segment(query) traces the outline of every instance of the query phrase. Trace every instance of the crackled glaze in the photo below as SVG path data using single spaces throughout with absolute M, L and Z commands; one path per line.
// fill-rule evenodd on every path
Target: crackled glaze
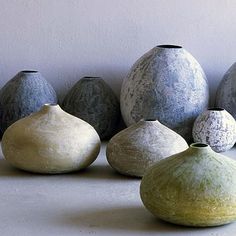
M 201 67 L 191 54 L 179 46 L 166 45 L 162 45 L 153 48 L 139 59 L 132 67 L 128 75 L 123 81 L 120 98 L 122 115 L 127 126 L 128 126 L 142 119 L 158 119 L 161 123 L 174 130 L 189 141 L 191 138 L 192 125 L 197 116 L 208 106 L 209 95 L 209 91 L 206 77 Z
M 149 169 L 142 179 L 140 190 L 141 198 L 146 208 L 152 213 L 159 218 L 172 223 L 190 226 L 202 227 L 226 224 L 236 220 L 236 162 L 229 158 L 215 152 L 207 145 L 199 144 L 192 144 L 189 149 L 185 151 L 167 158 L 159 162 Z
M 51 85 L 45 80 L 39 72 L 35 71 L 20 71 L 16 76 L 6 83 L 4 87 L 0 91 L 0 138 L 6 129 L 12 124 L 16 121 L 31 114 L 31 113 L 39 111 L 42 106 L 46 103 L 57 103 L 57 97 L 55 92 Z
M 53 174 L 56 173 L 61 173 L 79 170 L 89 166 L 96 158 L 100 149 L 100 140 L 98 135 L 93 127 L 84 121 L 73 116 L 65 112 L 57 105 L 44 105 L 40 111 L 20 120 L 16 122 L 7 129 L 3 136 L 2 143 L 2 149 L 4 156 L 9 163 L 18 168 L 32 172 Z
M 226 110 L 236 119 L 236 63 L 234 63 L 228 70 L 223 77 L 218 87 L 216 95 L 216 106 L 224 108 Z
M 207 110 L 197 117 L 196 121 L 194 122 L 193 131 L 193 138 L 195 142 L 201 142 L 210 145 L 213 150 L 217 152 L 221 152 L 226 151 L 233 147 L 236 141 L 236 124 L 235 120 L 226 110 L 219 108 L 213 108 Z
M 63 101 L 62 108 L 69 113 L 75 116 L 84 120 L 90 124 L 95 128 L 99 135 L 101 139 L 106 139 L 113 135 L 117 129 L 120 119 L 120 111 L 119 102 L 112 90 L 105 82 L 104 80 L 98 77 L 84 77 L 77 82 L 68 93 Z
M 106 153 L 109 164 L 116 170 L 122 174 L 141 177 L 145 172 L 148 168 L 156 162 L 169 156 L 177 153 L 183 151 L 188 148 L 186 141 L 179 135 L 156 120 L 150 121 L 152 120 L 145 121 L 141 120 L 122 131 L 113 137 L 108 143 Z

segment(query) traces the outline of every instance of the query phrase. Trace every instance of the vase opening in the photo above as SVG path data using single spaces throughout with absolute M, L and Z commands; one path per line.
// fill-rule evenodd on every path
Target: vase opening
M 102 77 L 92 76 L 86 76 L 82 78 L 88 80 L 100 79 Z
M 224 109 L 219 107 L 215 107 L 211 108 L 208 108 L 209 111 L 224 111 Z
M 20 72 L 27 74 L 30 73 L 38 73 L 38 71 L 34 70 L 24 70 Z
M 200 143 L 194 143 L 190 145 L 191 147 L 196 148 L 205 148 L 210 146 L 208 144 Z
M 159 45 L 156 47 L 160 48 L 173 49 L 178 49 L 182 48 L 182 46 L 174 45 Z
M 156 121 L 156 119 L 144 119 L 144 121 L 149 122 Z

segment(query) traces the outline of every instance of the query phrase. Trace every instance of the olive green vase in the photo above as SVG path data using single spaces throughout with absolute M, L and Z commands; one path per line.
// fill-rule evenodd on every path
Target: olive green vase
M 141 182 L 140 190 L 141 198 L 146 208 L 157 217 L 161 219 L 172 223 L 189 226 L 201 227 L 214 226 L 226 224 L 236 220 L 236 161 L 215 152 L 206 144 L 196 143 L 191 145 L 189 149 L 178 154 L 169 157 L 159 162 L 149 169 L 144 176 Z

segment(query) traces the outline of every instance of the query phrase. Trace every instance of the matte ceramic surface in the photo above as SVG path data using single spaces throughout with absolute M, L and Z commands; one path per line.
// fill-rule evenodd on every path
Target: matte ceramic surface
M 149 211 L 159 218 L 166 221 L 177 224 L 200 227 L 215 226 L 229 223 L 236 220 L 236 162 L 229 158 L 215 152 L 207 145 L 198 143 L 199 144 L 192 144 L 189 149 L 185 151 L 167 158 L 159 162 L 149 169 L 142 179 L 140 190 L 141 198 L 144 204 Z
M 236 141 L 236 124 L 235 120 L 226 110 L 219 108 L 213 108 L 207 110 L 200 115 L 198 117 L 194 123 L 193 130 L 193 138 L 195 142 L 201 142 L 210 145 L 213 150 L 217 152 L 223 152 L 228 150 L 233 147 Z
M 65 98 L 62 106 L 65 111 L 86 121 L 94 127 L 98 133 L 101 139 L 106 139 L 113 135 L 116 130 L 120 120 L 120 113 L 119 102 L 115 95 L 111 89 L 101 78 L 95 77 L 84 77 L 77 82 L 68 93 Z
M 123 82 L 122 86 L 120 99 L 121 105 L 121 112 L 127 127 L 141 119 L 157 119 L 163 124 L 172 129 L 181 135 L 187 140 L 191 140 L 192 132 L 192 126 L 194 121 L 199 114 L 207 108 L 209 97 L 209 91 L 206 77 L 199 63 L 195 60 L 193 56 L 180 46 L 166 45 L 162 45 L 153 48 L 141 57 L 132 67 L 129 73 Z
M 166 127 L 156 120 L 150 121 L 139 121 L 138 123 L 134 124 L 122 131 L 117 134 L 110 140 L 108 144 L 106 153 L 109 164 L 116 170 L 122 174 L 141 177 L 149 167 L 158 161 L 176 153 L 186 150 L 188 146 L 185 140 L 179 135 L 173 131 Z
M 225 74 L 223 78 L 218 87 L 216 97 L 216 106 L 224 108 L 226 110 L 236 119 L 236 63 L 234 63 Z
M 53 174 L 56 173 L 61 173 L 79 170 L 89 166 L 96 158 L 100 149 L 100 140 L 98 135 L 93 127 L 84 121 L 65 112 L 57 105 L 44 105 L 40 111 L 20 120 L 16 122 L 7 129 L 3 136 L 2 143 L 2 150 L 5 158 L 9 163 L 18 168 L 32 172 Z
M 6 129 L 12 124 L 16 121 L 31 114 L 32 113 L 37 111 L 46 103 L 57 103 L 57 97 L 55 92 L 51 85 L 45 80 L 39 72 L 35 71 L 20 71 L 15 77 L 5 84 L 5 85 L 0 91 L 0 138 Z

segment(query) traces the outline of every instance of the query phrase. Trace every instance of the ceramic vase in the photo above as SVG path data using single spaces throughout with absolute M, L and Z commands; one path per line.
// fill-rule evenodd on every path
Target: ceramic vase
M 141 119 L 157 119 L 163 124 L 172 129 L 189 141 L 191 140 L 192 126 L 194 121 L 199 114 L 206 109 L 208 105 L 209 95 L 208 83 L 205 75 L 201 67 L 192 55 L 180 46 L 170 45 L 160 45 L 152 49 L 142 56 L 132 67 L 126 78 L 123 80 L 120 98 L 122 116 L 127 126 L 128 126 Z
M 77 82 L 68 93 L 63 101 L 62 108 L 69 113 L 84 120 L 90 124 L 95 128 L 99 135 L 101 139 L 106 139 L 113 135 L 116 130 L 118 125 L 120 121 L 120 113 L 119 102 L 115 95 L 111 89 L 104 81 L 104 80 L 98 77 L 84 77 Z
M 35 71 L 20 71 L 16 76 L 6 83 L 4 87 L 0 91 L 0 138 L 6 129 L 12 124 L 16 121 L 31 114 L 32 113 L 37 111 L 46 103 L 57 103 L 57 97 L 55 92 L 52 87 L 39 72 Z
M 193 138 L 195 142 L 199 142 L 208 144 L 214 151 L 219 152 L 223 152 L 228 150 L 233 147 L 236 141 L 236 123 L 234 118 L 225 110 L 221 108 L 210 108 L 198 116 L 194 123 L 193 130 Z
M 193 144 L 185 151 L 167 158 L 157 163 L 146 172 L 141 182 L 140 190 L 141 198 L 146 208 L 157 217 L 163 220 L 176 224 L 199 227 L 214 226 L 226 224 L 236 220 L 236 162 L 229 158 L 215 152 L 206 144 L 197 143 L 199 144 Z
M 217 107 L 221 107 L 228 111 L 236 120 L 236 63 L 234 63 L 225 74 L 218 87 L 216 95 L 216 105 Z
M 84 121 L 65 112 L 57 104 L 45 104 L 41 110 L 25 118 L 19 120 L 10 126 L 3 135 L 2 144 L 2 149 L 4 157 L 9 163 L 18 168 L 24 170 L 39 173 L 45 173 L 49 174 L 70 172 L 82 169 L 89 166 L 96 158 L 100 149 L 100 140 L 98 135 L 93 127 Z
M 146 170 L 155 163 L 169 156 L 177 153 L 183 151 L 188 148 L 186 141 L 179 135 L 175 132 L 163 125 L 157 120 L 141 120 L 115 135 L 108 143 L 106 153 L 109 164 L 117 171 L 122 174 L 127 175 L 142 177 Z

